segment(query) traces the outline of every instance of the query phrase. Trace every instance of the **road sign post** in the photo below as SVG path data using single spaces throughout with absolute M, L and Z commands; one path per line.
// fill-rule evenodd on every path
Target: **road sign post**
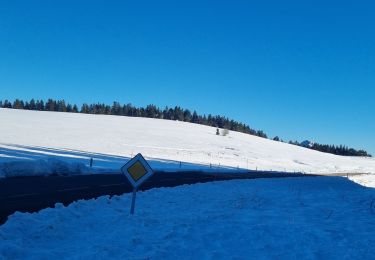
M 133 190 L 132 200 L 130 214 L 134 215 L 132 214 L 134 214 L 135 204 L 136 194 L 137 190 L 135 187 Z
M 122 173 L 126 176 L 130 183 L 133 187 L 132 203 L 131 204 L 130 214 L 134 214 L 135 206 L 136 193 L 138 188 L 150 177 L 154 174 L 152 169 L 142 155 L 139 153 L 122 167 L 121 168 Z

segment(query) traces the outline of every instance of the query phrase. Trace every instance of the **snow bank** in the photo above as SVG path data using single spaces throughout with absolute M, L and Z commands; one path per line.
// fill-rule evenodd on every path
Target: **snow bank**
M 354 175 L 349 177 L 350 179 L 351 180 L 359 184 L 364 186 L 369 187 L 375 188 L 375 178 L 374 174 L 362 174 L 360 175 Z
M 128 194 L 111 198 L 103 197 L 93 200 L 76 202 L 67 207 L 57 204 L 55 208 L 46 209 L 34 214 L 16 213 L 0 228 L 0 259 L 7 259 L 203 259 L 373 259 L 375 244 L 375 190 L 360 186 L 340 177 L 317 177 L 313 178 L 265 179 L 218 182 L 170 188 L 156 189 L 137 193 L 136 212 L 134 216 L 128 215 L 132 196 Z
M 51 158 L 47 160 L 35 160 L 17 161 L 13 161 L 2 163 L 0 163 L 0 177 L 8 177 L 25 176 L 48 175 L 56 174 L 61 175 L 70 175 L 88 173 L 90 169 L 82 163 L 69 163 L 65 161 L 60 160 Z

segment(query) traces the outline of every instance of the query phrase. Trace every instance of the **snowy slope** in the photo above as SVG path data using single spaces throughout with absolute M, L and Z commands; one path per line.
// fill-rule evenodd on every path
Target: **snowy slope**
M 180 168 L 180 160 L 182 169 L 198 167 L 224 166 L 247 169 L 290 171 L 300 171 L 318 173 L 352 172 L 375 173 L 375 160 L 368 158 L 343 157 L 324 153 L 231 131 L 228 136 L 216 136 L 216 128 L 183 122 L 154 119 L 99 115 L 90 115 L 66 113 L 30 111 L 21 110 L 0 109 L 0 168 L 3 176 L 9 173 L 20 171 L 26 174 L 21 168 L 26 168 L 30 171 L 30 161 L 37 165 L 34 174 L 47 169 L 49 164 L 54 164 L 57 172 L 63 168 L 61 161 L 71 163 L 67 170 L 78 168 L 80 172 L 94 171 L 87 168 L 89 158 L 94 158 L 94 170 L 111 171 L 117 171 L 129 158 L 139 152 L 146 156 L 150 160 L 153 167 L 161 169 L 170 168 Z M 23 161 L 24 167 L 18 162 Z
M 375 190 L 362 187 L 343 178 L 335 177 L 264 179 L 220 182 L 156 189 L 138 193 L 135 216 L 128 215 L 132 194 L 127 194 L 117 197 L 101 197 L 95 200 L 79 201 L 64 208 L 60 203 L 54 208 L 45 209 L 35 214 L 15 213 L 0 229 L 0 259 L 247 259 L 374 259 L 375 237 L 373 233 L 375 229 Z

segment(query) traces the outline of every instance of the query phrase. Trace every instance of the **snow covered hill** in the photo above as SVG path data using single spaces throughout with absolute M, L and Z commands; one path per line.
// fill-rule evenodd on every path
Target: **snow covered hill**
M 135 216 L 129 214 L 131 194 L 75 202 L 66 207 L 60 204 L 33 214 L 15 212 L 0 228 L 0 259 L 73 259 L 244 259 L 251 258 L 274 259 L 373 259 L 375 219 L 375 190 L 360 186 L 345 178 L 335 177 L 298 178 L 241 180 L 179 186 L 174 188 L 160 188 L 138 193 Z M 231 131 L 228 136 L 216 136 L 216 128 L 181 122 L 141 118 L 0 109 L 0 176 L 61 173 L 71 174 L 116 171 L 132 156 L 141 151 L 150 162 L 153 168 L 164 169 L 231 169 L 236 171 L 240 168 L 247 169 L 315 172 L 316 173 L 358 172 L 367 174 L 352 177 L 369 186 L 375 186 L 375 160 L 369 158 L 341 157 Z M 93 168 L 89 167 L 90 157 L 94 162 Z
M 91 115 L 66 113 L 0 109 L 0 175 L 7 176 L 14 174 L 46 174 L 56 172 L 80 173 L 98 171 L 117 171 L 131 157 L 137 153 L 141 153 L 150 160 L 153 167 L 159 169 L 185 169 L 192 168 L 229 167 L 247 169 L 290 171 L 298 171 L 318 173 L 343 173 L 348 172 L 375 173 L 375 160 L 370 158 L 346 157 L 323 153 L 304 148 L 231 131 L 228 136 L 217 136 L 216 128 L 183 122 L 154 119 L 101 115 Z M 90 158 L 94 158 L 94 167 L 90 169 L 88 165 Z
M 15 213 L 0 229 L 0 259 L 374 259 L 375 237 L 373 233 L 375 229 L 375 190 L 357 185 L 344 178 L 334 177 L 316 177 L 310 178 L 261 179 L 219 182 L 155 189 L 138 193 L 135 216 L 129 214 L 131 194 L 126 194 L 110 198 L 106 196 L 87 201 L 79 201 L 65 207 L 60 204 L 33 214 L 25 213 Z

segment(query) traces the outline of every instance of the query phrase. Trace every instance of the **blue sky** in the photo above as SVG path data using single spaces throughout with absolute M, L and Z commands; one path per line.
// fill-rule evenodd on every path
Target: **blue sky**
M 0 99 L 61 98 L 73 103 L 94 102 L 110 103 L 115 100 L 140 106 L 152 103 L 161 107 L 178 105 L 203 113 L 221 114 L 246 123 L 257 129 L 262 129 L 271 136 L 278 135 L 285 139 L 310 139 L 322 143 L 345 144 L 358 148 L 363 148 L 375 154 L 375 103 L 375 2 L 370 1 L 151 1 L 1 1 L 0 10 Z

